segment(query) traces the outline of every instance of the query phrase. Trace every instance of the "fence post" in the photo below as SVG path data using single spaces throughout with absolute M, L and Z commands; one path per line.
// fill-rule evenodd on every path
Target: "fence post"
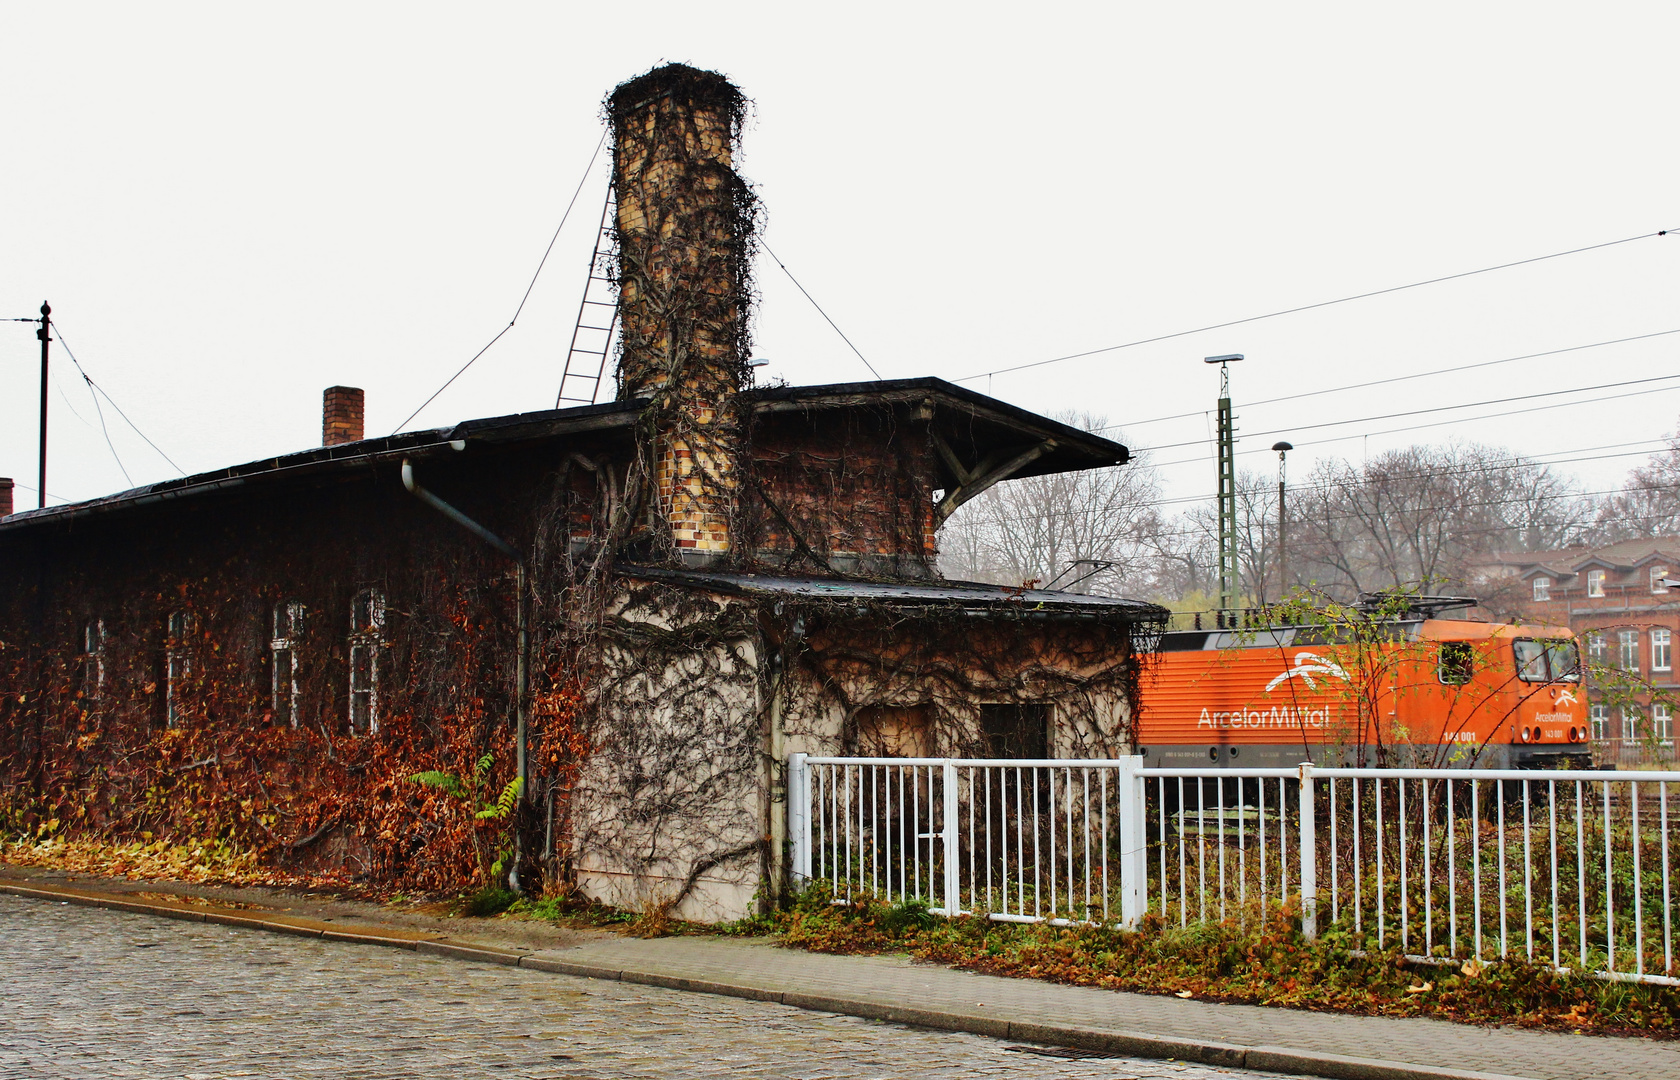
M 787 796 L 788 836 L 792 844 L 791 867 L 792 886 L 796 890 L 802 888 L 811 878 L 812 844 L 812 826 L 810 814 L 809 771 L 805 753 L 793 753 L 788 756 L 787 773 Z
M 944 905 L 946 918 L 954 918 L 960 913 L 960 887 L 958 842 L 960 835 L 959 822 L 957 765 L 951 760 L 946 759 L 943 764 L 943 795 L 942 832 L 944 848 Z
M 1313 765 L 1310 761 L 1299 764 L 1299 825 L 1302 931 L 1305 938 L 1312 940 L 1317 938 L 1316 839 L 1315 799 L 1313 776 Z
M 1144 785 L 1137 771 L 1144 765 L 1142 756 L 1120 756 L 1116 778 L 1116 796 L 1119 814 L 1120 877 L 1121 893 L 1120 903 L 1121 923 L 1124 928 L 1134 928 L 1145 913 L 1147 860 L 1145 828 L 1146 816 Z

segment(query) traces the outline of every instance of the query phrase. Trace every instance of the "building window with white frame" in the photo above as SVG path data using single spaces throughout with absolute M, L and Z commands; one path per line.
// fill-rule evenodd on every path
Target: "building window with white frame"
M 298 678 L 299 666 L 298 649 L 304 615 L 304 607 L 301 603 L 283 602 L 274 605 L 272 613 L 271 658 L 271 695 L 273 722 L 296 727 L 299 723 L 299 705 L 301 690 Z
M 1590 740 L 1602 742 L 1609 739 L 1609 706 L 1605 704 L 1591 704 L 1589 711 Z
M 1649 576 L 1651 593 L 1655 595 L 1664 595 L 1669 591 L 1665 582 L 1668 576 L 1668 568 L 1660 565 L 1651 567 Z
M 1533 579 L 1533 600 L 1538 603 L 1550 600 L 1550 587 L 1552 583 L 1550 578 L 1546 576 L 1538 576 Z
M 379 651 L 381 647 L 385 612 L 384 598 L 378 590 L 369 588 L 356 593 L 351 606 L 349 692 L 349 720 L 352 733 L 369 734 L 377 731 L 378 723 Z
M 183 705 L 186 683 L 192 672 L 191 641 L 195 620 L 191 613 L 183 611 L 169 613 L 166 629 L 165 658 L 164 713 L 166 727 L 176 727 L 183 717 Z
M 1604 588 L 1605 571 L 1601 569 L 1588 570 L 1586 577 L 1587 595 L 1591 598 L 1601 598 L 1605 595 Z
M 1662 745 L 1672 745 L 1673 739 L 1673 719 L 1671 707 L 1667 704 L 1660 703 L 1652 705 L 1652 737 Z
M 1672 672 L 1671 631 L 1665 628 L 1657 628 L 1650 631 L 1651 654 L 1651 672 Z
M 1595 630 L 1587 632 L 1586 637 L 1588 662 L 1590 666 L 1603 667 L 1608 663 L 1608 643 L 1604 631 Z
M 92 619 L 84 625 L 81 637 L 81 689 L 84 709 L 92 707 L 102 696 L 105 679 L 105 628 L 101 619 Z
M 1622 738 L 1624 744 L 1636 744 L 1640 739 L 1640 721 L 1643 710 L 1639 705 L 1628 705 L 1621 708 Z
M 1637 672 L 1639 668 L 1639 634 L 1636 629 L 1618 631 L 1619 658 L 1619 666 L 1624 670 Z

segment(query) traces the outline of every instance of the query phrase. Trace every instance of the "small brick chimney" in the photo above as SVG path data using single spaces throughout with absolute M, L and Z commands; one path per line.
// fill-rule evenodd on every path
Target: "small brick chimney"
M 325 389 L 323 397 L 323 426 L 322 445 L 329 446 L 362 441 L 364 437 L 364 394 L 363 389 L 343 386 L 335 386 Z
M 11 515 L 14 511 L 14 482 L 12 478 L 0 478 L 0 518 Z
M 684 562 L 712 562 L 730 551 L 741 425 L 732 400 L 748 379 L 750 274 L 757 204 L 749 186 L 733 171 L 732 159 L 745 113 L 746 99 L 723 75 L 670 63 L 620 85 L 606 99 L 613 135 L 622 343 L 618 372 L 620 399 L 648 397 L 654 438 L 647 452 L 669 545 Z

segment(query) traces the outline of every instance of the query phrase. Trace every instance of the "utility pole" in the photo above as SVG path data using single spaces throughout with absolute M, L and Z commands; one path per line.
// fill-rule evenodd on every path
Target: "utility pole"
M 1279 579 L 1278 598 L 1280 602 L 1285 599 L 1288 587 L 1287 572 L 1286 523 L 1286 453 L 1294 448 L 1288 441 L 1279 441 L 1271 448 L 1278 453 L 1278 553 Z
M 50 306 L 44 301 L 41 307 L 40 327 L 36 333 L 41 345 L 41 362 L 39 430 L 38 508 L 44 508 L 47 496 L 48 383 L 50 322 Z
M 1234 458 L 1234 427 L 1229 388 L 1228 363 L 1244 360 L 1243 353 L 1204 357 L 1204 363 L 1220 365 L 1220 395 L 1218 401 L 1218 494 L 1220 605 L 1217 621 L 1221 627 L 1235 626 L 1237 569 Z

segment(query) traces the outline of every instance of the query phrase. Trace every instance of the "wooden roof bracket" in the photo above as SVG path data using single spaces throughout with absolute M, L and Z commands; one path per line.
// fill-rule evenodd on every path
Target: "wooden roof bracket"
M 944 524 L 957 508 L 1056 448 L 1057 442 L 1051 438 L 1005 459 L 1006 450 L 988 455 L 972 468 L 964 466 L 954 451 L 938 432 L 932 432 L 933 446 L 958 480 L 958 484 L 947 491 L 934 510 L 934 524 L 936 528 Z

